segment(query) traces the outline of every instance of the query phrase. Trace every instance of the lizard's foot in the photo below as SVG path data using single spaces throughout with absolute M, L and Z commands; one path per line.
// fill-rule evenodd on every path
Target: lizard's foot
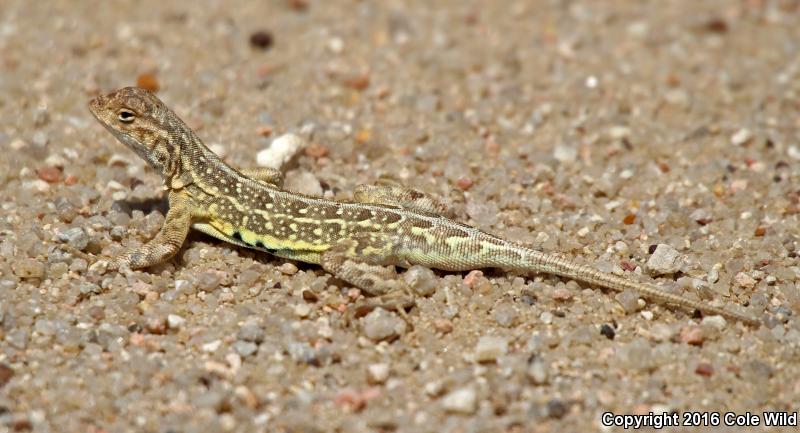
M 409 329 L 413 329 L 413 324 L 408 315 L 407 311 L 416 305 L 414 297 L 409 293 L 392 293 L 377 297 L 359 300 L 352 309 L 348 310 L 347 314 L 345 318 L 345 323 L 349 324 L 360 318 L 365 316 L 377 308 L 381 308 L 388 311 L 392 311 L 398 313 L 404 320 L 409 327 Z

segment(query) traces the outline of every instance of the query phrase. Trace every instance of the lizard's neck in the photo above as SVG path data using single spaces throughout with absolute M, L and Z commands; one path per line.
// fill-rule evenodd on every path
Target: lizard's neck
M 189 128 L 183 136 L 180 144 L 176 148 L 176 163 L 172 171 L 163 173 L 167 187 L 174 190 L 183 188 L 189 185 L 204 182 L 209 178 L 208 173 L 214 173 L 214 177 L 236 177 L 236 171 L 225 163 L 202 142 Z

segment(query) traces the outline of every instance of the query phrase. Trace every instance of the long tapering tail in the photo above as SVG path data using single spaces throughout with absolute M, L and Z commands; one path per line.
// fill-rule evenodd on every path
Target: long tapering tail
M 657 302 L 699 310 L 707 314 L 718 315 L 728 318 L 738 320 L 749 325 L 756 326 L 760 324 L 760 320 L 744 314 L 713 306 L 703 302 L 690 299 L 674 294 L 666 292 L 654 285 L 634 281 L 612 274 L 600 271 L 590 266 L 581 264 L 550 254 L 518 246 L 515 251 L 522 259 L 517 261 L 507 256 L 497 261 L 500 266 L 510 268 L 518 272 L 531 271 L 552 274 L 569 278 L 617 291 L 622 291 L 628 289 L 638 292 L 641 296 Z

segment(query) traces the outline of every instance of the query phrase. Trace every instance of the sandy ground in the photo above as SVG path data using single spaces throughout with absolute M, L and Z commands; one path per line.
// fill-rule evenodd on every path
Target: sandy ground
M 0 6 L 0 348 L 0 432 L 247 432 L 251 431 L 352 432 L 623 431 L 601 426 L 601 414 L 684 413 L 725 412 L 797 411 L 800 400 L 800 269 L 797 265 L 800 159 L 800 31 L 797 1 L 590 1 L 283 1 L 112 2 L 3 0 Z M 289 186 L 330 196 L 347 197 L 354 186 L 388 176 L 448 199 L 462 220 L 491 232 L 689 296 L 766 318 L 759 329 L 666 307 L 546 275 L 437 273 L 404 320 L 398 314 L 381 310 L 347 321 L 362 295 L 314 266 L 292 263 L 193 234 L 178 257 L 168 264 L 128 275 L 89 276 L 85 260 L 57 249 L 64 242 L 95 256 L 111 255 L 151 239 L 164 220 L 160 177 L 96 123 L 85 106 L 92 96 L 138 82 L 151 87 L 232 165 L 250 167 L 276 136 L 295 132 L 311 144 L 285 167 Z M 680 252 L 674 268 L 664 274 L 646 265 L 658 243 Z M 789 431 L 759 426 L 729 431 Z

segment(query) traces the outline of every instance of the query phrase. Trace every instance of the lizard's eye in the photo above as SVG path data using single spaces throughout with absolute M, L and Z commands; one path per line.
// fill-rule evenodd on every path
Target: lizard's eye
M 118 119 L 122 122 L 126 123 L 130 123 L 133 122 L 136 116 L 134 112 L 128 109 L 123 109 L 118 110 Z

